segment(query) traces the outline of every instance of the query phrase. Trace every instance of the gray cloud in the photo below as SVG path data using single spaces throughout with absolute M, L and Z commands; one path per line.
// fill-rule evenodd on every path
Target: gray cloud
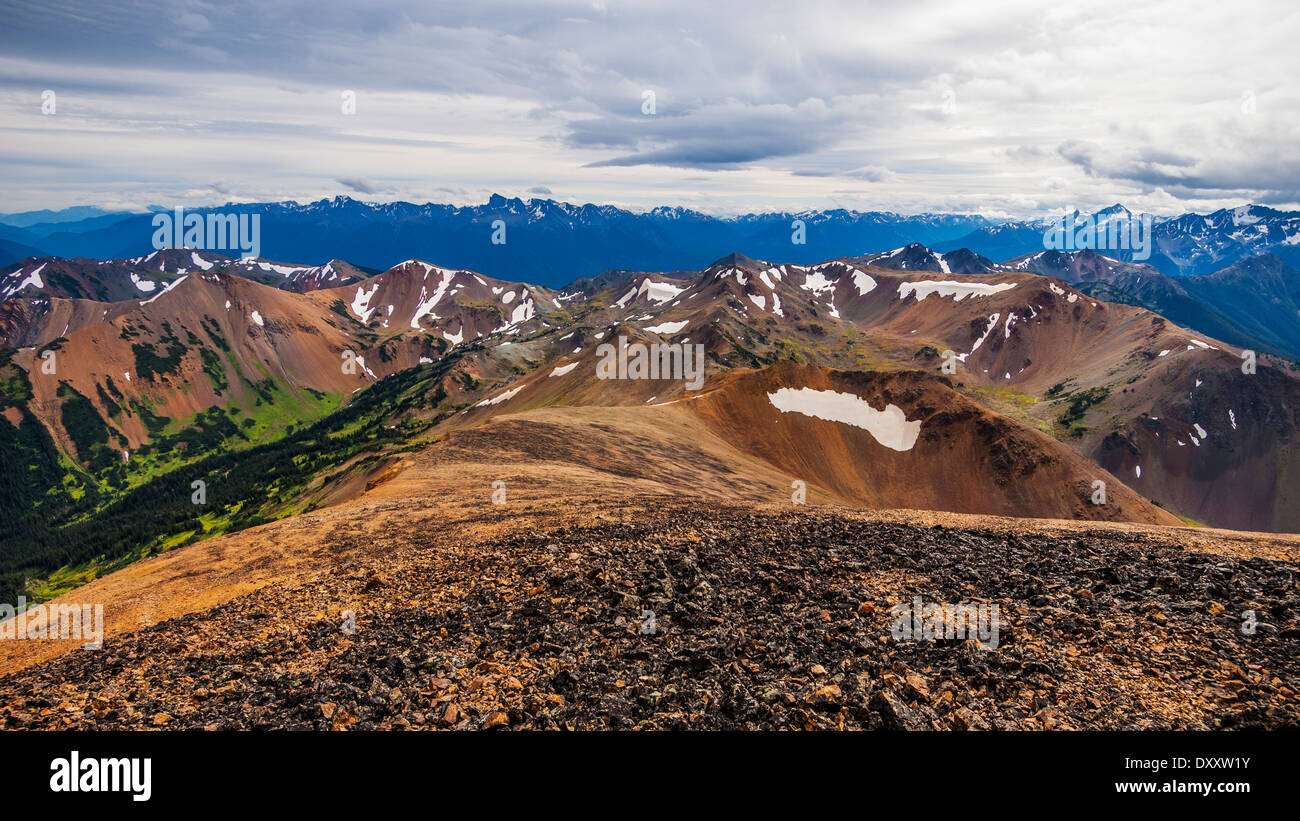
M 796 4 L 688 0 L 443 2 L 392 0 L 361 4 L 335 0 L 183 0 L 163 12 L 146 0 L 70 0 L 42 5 L 0 0 L 0 115 L 10 210 L 137 197 L 172 198 L 221 180 L 231 196 L 323 196 L 344 189 L 379 197 L 444 189 L 459 199 L 484 191 L 555 187 L 584 200 L 750 210 L 849 205 L 926 211 L 957 202 L 968 210 L 1026 215 L 1065 199 L 1081 207 L 1117 201 L 1163 213 L 1248 198 L 1294 205 L 1300 170 L 1290 136 L 1300 130 L 1300 94 L 1292 79 L 1299 16 L 1280 14 L 1265 1 L 1153 0 L 1148 4 L 1088 7 L 1006 0 L 977 8 L 961 0 L 814 1 Z M 38 96 L 45 87 L 60 92 L 58 116 L 41 117 Z M 356 115 L 342 114 L 338 95 L 346 88 L 357 94 Z M 48 182 L 51 167 L 77 168 L 74 181 Z M 645 91 L 655 92 L 656 114 L 640 113 Z M 846 180 L 871 183 L 847 192 Z
M 355 192 L 372 195 L 392 190 L 387 187 L 377 185 L 366 179 L 357 177 L 341 177 L 336 179 L 337 183 Z

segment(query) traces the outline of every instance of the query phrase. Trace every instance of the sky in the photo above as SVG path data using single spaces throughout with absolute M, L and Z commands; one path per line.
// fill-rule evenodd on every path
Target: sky
M 743 2 L 739 0 L 619 2 L 345 2 L 341 0 L 10 2 L 0 0 L 0 213 L 89 204 L 115 209 L 314 199 L 342 194 L 368 201 L 483 203 L 491 193 L 628 207 L 683 206 L 714 214 L 832 208 L 1028 217 L 1120 203 L 1156 214 L 1202 212 L 1252 202 L 1283 208 L 1300 208 L 1300 4 L 1251 0 L 1054 3 L 891 0 L 884 2 Z

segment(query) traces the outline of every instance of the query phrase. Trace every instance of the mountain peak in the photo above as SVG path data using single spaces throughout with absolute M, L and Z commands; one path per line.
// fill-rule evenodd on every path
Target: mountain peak
M 712 270 L 718 268 L 728 268 L 732 267 L 753 270 L 757 270 L 766 267 L 766 263 L 761 262 L 737 252 L 734 252 L 715 261 L 706 268 L 706 270 Z

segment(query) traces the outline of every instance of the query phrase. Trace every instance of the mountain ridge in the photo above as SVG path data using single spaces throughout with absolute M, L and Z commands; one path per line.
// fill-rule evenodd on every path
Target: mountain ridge
M 263 224 L 262 256 L 322 265 L 334 257 L 381 271 L 406 258 L 437 259 L 441 264 L 555 287 L 611 269 L 644 270 L 699 269 L 735 247 L 755 255 L 805 264 L 865 252 L 876 253 L 918 242 L 944 253 L 961 248 L 990 259 L 1006 259 L 1044 249 L 1043 234 L 1054 218 L 1002 220 L 971 214 L 913 213 L 832 208 L 716 216 L 686 208 L 661 206 L 637 212 L 613 206 L 492 195 L 481 205 L 418 204 L 403 202 L 369 203 L 341 196 L 309 202 L 237 203 L 192 209 L 191 213 L 259 214 Z M 1275 252 L 1291 265 L 1300 264 L 1300 215 L 1254 204 L 1202 214 L 1155 217 L 1151 263 L 1168 275 L 1209 273 L 1246 257 Z M 0 225 L 0 239 L 53 256 L 105 259 L 138 257 L 151 251 L 152 213 L 121 216 L 106 214 L 76 223 L 50 223 L 36 230 Z M 1100 221 L 1137 216 L 1118 203 L 1088 216 Z

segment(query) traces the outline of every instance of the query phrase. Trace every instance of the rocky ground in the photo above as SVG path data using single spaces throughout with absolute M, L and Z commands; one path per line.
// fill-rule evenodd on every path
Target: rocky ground
M 826 507 L 773 510 L 663 498 L 632 498 L 615 508 L 554 507 L 546 520 L 524 519 L 517 529 L 476 530 L 470 521 L 419 521 L 381 538 L 340 527 L 319 546 L 320 571 L 110 639 L 101 651 L 75 651 L 0 678 L 0 727 L 96 729 L 498 729 L 977 729 L 1275 728 L 1300 726 L 1300 608 L 1293 561 L 1197 552 L 1142 535 L 1104 528 L 1056 533 L 871 520 Z M 916 596 L 931 602 L 998 604 L 1001 625 L 998 648 L 983 650 L 973 640 L 899 641 L 891 636 L 889 608 Z M 1258 626 L 1250 636 L 1241 630 L 1245 610 L 1254 610 Z

